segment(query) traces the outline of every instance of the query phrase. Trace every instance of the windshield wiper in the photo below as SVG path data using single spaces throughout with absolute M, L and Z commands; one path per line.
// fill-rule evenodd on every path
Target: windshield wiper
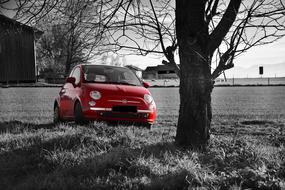
M 108 83 L 113 84 L 119 84 L 124 85 L 137 86 L 137 85 L 131 83 L 120 81 L 122 82 L 112 82 L 114 81 Z
M 105 84 L 103 83 L 107 84 L 106 83 L 108 84 L 108 82 L 103 81 L 105 82 L 102 81 L 91 81 L 85 80 L 86 83 L 100 83 Z
M 138 86 L 138 85 L 122 81 L 119 82 L 115 81 L 89 81 L 85 80 L 85 82 L 90 83 L 95 83 L 108 84 L 112 84 L 127 85 L 134 86 Z

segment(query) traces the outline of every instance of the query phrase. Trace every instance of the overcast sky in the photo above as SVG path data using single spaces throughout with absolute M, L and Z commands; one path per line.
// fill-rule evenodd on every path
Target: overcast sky
M 285 37 L 284 37 L 278 41 L 271 44 L 265 45 L 264 46 L 254 47 L 243 54 L 236 58 L 234 62 L 235 66 L 240 67 L 247 68 L 256 65 L 262 66 L 263 65 L 285 63 Z M 127 63 L 129 64 L 133 64 L 142 68 L 144 68 L 147 66 L 154 66 L 158 64 L 161 64 L 162 58 L 159 58 L 154 56 L 148 55 L 150 56 L 127 56 Z M 284 71 L 284 77 L 285 75 L 285 69 Z
M 255 47 L 242 55 L 236 59 L 236 65 L 243 67 L 249 67 L 253 65 L 271 64 L 275 64 L 283 62 L 284 62 L 285 65 L 285 37 L 283 37 L 283 38 L 276 42 L 271 44 L 258 47 Z M 284 73 L 285 75 L 285 70 Z
M 236 68 L 240 67 L 244 68 L 248 68 L 257 65 L 255 66 L 271 65 L 283 63 L 285 64 L 285 37 L 284 37 L 278 41 L 271 44 L 252 48 L 235 59 L 234 63 Z M 126 57 L 127 64 L 131 64 L 139 67 L 144 69 L 148 66 L 155 66 L 161 64 L 163 57 L 153 56 L 155 55 L 141 56 L 130 55 Z M 238 71 L 240 70 L 233 68 L 232 71 L 227 72 L 229 76 L 234 74 L 238 77 L 245 77 L 245 73 L 236 73 L 235 70 Z M 283 71 L 277 70 L 274 72 L 274 66 L 272 66 L 271 72 L 279 73 L 278 76 L 285 76 L 285 70 Z M 258 77 L 258 72 L 256 75 L 252 75 L 251 77 Z M 7 13 L 5 14 L 11 17 L 12 15 Z M 13 0 L 9 2 L 13 4 Z M 270 72 L 270 76 L 274 75 Z

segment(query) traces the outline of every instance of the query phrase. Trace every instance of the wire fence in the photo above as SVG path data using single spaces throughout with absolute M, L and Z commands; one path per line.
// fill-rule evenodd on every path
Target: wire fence
M 223 79 L 216 79 L 215 82 L 215 86 L 248 86 L 246 85 L 253 86 L 263 86 L 284 85 L 285 87 L 285 77 L 278 77 L 274 78 L 228 78 L 227 80 Z M 179 79 L 153 79 L 151 80 L 144 80 L 147 82 L 153 87 L 178 87 L 180 82 Z

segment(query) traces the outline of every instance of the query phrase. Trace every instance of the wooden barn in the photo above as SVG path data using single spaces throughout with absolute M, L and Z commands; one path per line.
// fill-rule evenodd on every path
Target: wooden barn
M 156 66 L 150 66 L 145 69 L 142 73 L 143 80 L 144 79 L 178 79 L 178 77 L 173 68 L 170 67 L 166 65 L 158 65 Z
M 36 82 L 36 74 L 35 51 L 35 42 L 36 36 L 40 36 L 42 32 L 31 27 L 23 24 L 0 14 L 0 83 L 7 83 L 30 82 Z

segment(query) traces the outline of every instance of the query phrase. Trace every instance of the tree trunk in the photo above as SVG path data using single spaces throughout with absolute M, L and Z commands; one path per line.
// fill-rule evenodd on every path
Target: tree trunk
M 71 68 L 72 58 L 73 54 L 72 56 L 73 51 L 71 50 L 73 50 L 74 42 L 73 38 L 74 34 L 74 28 L 72 25 L 71 32 L 72 32 L 68 38 L 67 46 L 66 47 L 66 52 L 67 50 L 66 54 L 65 67 L 65 76 L 66 78 L 69 74 Z
M 207 45 L 209 37 L 207 25 L 204 18 L 205 1 L 197 0 L 193 1 L 185 0 L 176 0 L 176 27 L 179 50 L 180 66 L 181 70 L 180 85 L 180 106 L 177 130 L 176 139 L 176 143 L 181 146 L 188 146 L 198 148 L 204 147 L 207 143 L 209 138 L 209 131 L 212 117 L 211 102 L 211 95 L 213 84 L 211 80 L 210 57 L 207 52 Z
M 67 59 L 65 63 L 65 76 L 66 78 L 69 74 L 71 67 L 71 63 L 70 65 L 71 60 L 69 59 Z
M 213 86 L 210 76 L 210 70 L 207 66 L 197 55 L 187 53 L 190 52 L 181 48 L 179 50 L 181 68 L 180 91 L 180 106 L 178 124 L 177 128 L 176 141 L 178 145 L 184 146 L 199 147 L 203 147 L 206 145 L 209 138 L 209 132 L 211 121 L 212 116 L 211 103 L 211 94 Z
M 67 50 L 67 54 L 65 62 L 65 77 L 66 77 L 68 76 L 71 69 L 72 57 L 71 52 L 72 52 L 70 48 L 70 44 L 69 46 L 70 43 L 68 43 Z

